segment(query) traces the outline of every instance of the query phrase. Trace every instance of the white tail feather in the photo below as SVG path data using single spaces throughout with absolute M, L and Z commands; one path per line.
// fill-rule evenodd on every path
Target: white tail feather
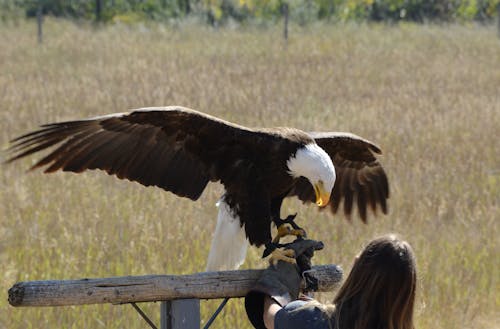
M 245 260 L 248 244 L 244 231 L 244 229 L 240 224 L 239 218 L 233 214 L 228 205 L 221 199 L 217 204 L 219 209 L 217 222 L 207 262 L 206 271 L 236 270 Z

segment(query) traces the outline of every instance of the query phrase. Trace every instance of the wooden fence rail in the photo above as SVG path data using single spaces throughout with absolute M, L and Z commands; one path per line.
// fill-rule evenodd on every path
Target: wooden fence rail
M 176 317 L 188 317 L 199 319 L 199 303 L 199 299 L 210 299 L 244 297 L 260 276 L 263 270 L 240 270 L 236 271 L 206 272 L 187 275 L 156 275 L 134 276 L 71 280 L 56 280 L 19 282 L 14 284 L 8 291 L 8 299 L 10 304 L 16 307 L 27 306 L 31 307 L 46 306 L 61 306 L 108 303 L 115 304 L 161 301 L 170 301 L 162 304 L 161 312 L 162 328 L 176 328 L 187 327 L 164 324 L 176 322 L 172 310 L 177 313 Z M 342 269 L 335 265 L 313 266 L 310 274 L 318 280 L 318 291 L 331 291 L 338 285 L 342 278 Z M 191 305 L 187 311 L 184 305 Z M 195 304 L 190 304 L 188 300 L 195 301 Z M 198 309 L 193 311 L 195 307 L 197 302 Z M 198 313 L 196 318 L 194 312 Z

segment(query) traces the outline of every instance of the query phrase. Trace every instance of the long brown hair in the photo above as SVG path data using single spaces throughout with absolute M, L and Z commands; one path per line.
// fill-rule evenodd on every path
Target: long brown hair
M 340 289 L 334 300 L 335 307 L 333 313 L 337 329 L 414 329 L 413 314 L 416 286 L 416 269 L 414 253 L 410 245 L 396 236 L 391 234 L 371 241 L 356 259 L 348 277 Z

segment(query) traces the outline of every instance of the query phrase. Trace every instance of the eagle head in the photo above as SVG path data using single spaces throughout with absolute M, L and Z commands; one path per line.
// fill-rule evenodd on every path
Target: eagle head
M 293 156 L 286 162 L 289 170 L 289 174 L 295 177 L 303 177 L 307 178 L 313 187 L 316 198 L 316 204 L 320 207 L 324 207 L 329 203 L 330 197 L 336 178 L 335 168 L 329 155 L 320 147 L 315 143 L 310 143 L 299 148 Z

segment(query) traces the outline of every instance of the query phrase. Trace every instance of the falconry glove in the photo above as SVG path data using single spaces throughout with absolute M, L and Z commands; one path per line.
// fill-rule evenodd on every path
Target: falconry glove
M 264 272 L 250 292 L 245 296 L 245 307 L 249 320 L 256 329 L 265 328 L 263 320 L 264 299 L 266 295 L 269 296 L 279 304 L 283 306 L 296 299 L 299 295 L 303 271 L 310 269 L 311 261 L 315 250 L 321 250 L 323 247 L 323 242 L 300 238 L 285 246 L 285 249 L 292 249 L 295 253 L 297 264 L 293 264 L 285 261 L 279 261 L 276 266 L 270 265 Z

